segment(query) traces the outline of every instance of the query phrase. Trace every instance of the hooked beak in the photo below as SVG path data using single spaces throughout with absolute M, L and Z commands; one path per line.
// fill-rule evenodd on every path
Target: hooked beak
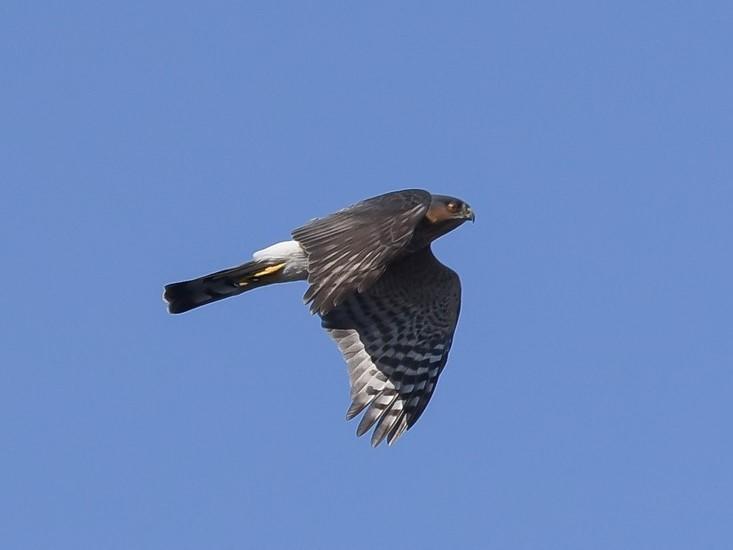
M 465 217 L 471 221 L 471 222 L 475 222 L 475 214 L 473 210 L 470 206 L 466 206 Z

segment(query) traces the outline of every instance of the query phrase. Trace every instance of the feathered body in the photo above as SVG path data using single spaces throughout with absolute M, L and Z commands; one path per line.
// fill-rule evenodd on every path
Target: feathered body
M 307 279 L 309 286 L 304 298 L 321 317 L 323 326 L 339 346 L 349 369 L 352 404 L 347 414 L 349 419 L 366 410 L 357 430 L 359 436 L 375 426 L 371 442 L 376 445 L 386 438 L 390 444 L 414 424 L 425 408 L 447 359 L 460 310 L 460 282 L 457 274 L 437 261 L 429 247 L 432 241 L 474 217 L 473 211 L 461 200 L 417 190 L 405 190 L 374 197 L 321 219 L 316 219 L 292 232 L 293 240 L 279 243 L 254 253 L 252 260 L 242 265 L 188 281 L 167 285 L 164 296 L 171 313 L 178 313 L 259 287 L 284 282 Z

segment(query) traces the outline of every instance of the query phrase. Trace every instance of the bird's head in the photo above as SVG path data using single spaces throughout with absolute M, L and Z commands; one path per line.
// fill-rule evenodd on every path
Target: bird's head
M 431 205 L 426 213 L 426 219 L 430 222 L 437 224 L 450 224 L 453 228 L 468 220 L 475 221 L 475 214 L 469 205 L 460 199 L 453 197 L 441 195 L 432 195 Z
M 432 195 L 431 204 L 426 213 L 421 228 L 419 240 L 423 242 L 429 242 L 449 232 L 465 222 L 469 220 L 473 222 L 475 219 L 475 214 L 469 205 L 462 200 L 454 197 L 441 195 Z

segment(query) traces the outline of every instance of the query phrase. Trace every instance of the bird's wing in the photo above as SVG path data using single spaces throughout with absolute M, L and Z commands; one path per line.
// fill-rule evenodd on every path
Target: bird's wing
M 389 262 L 397 256 L 409 242 L 417 225 L 423 218 L 431 202 L 430 192 L 419 190 L 406 190 L 386 194 L 366 200 L 321 219 L 316 219 L 292 232 L 293 238 L 300 243 L 308 258 L 308 281 L 310 285 L 303 299 L 311 303 L 311 312 L 323 314 L 342 302 L 353 291 L 363 292 L 381 276 Z
M 356 431 L 359 437 L 376 424 L 371 440 L 374 447 L 386 437 L 390 445 L 416 422 L 424 410 L 434 390 L 438 378 L 447 360 L 460 309 L 460 281 L 458 275 L 440 263 L 428 248 L 392 263 L 382 277 L 364 293 L 353 293 L 341 304 L 322 317 L 323 326 L 337 343 L 347 363 L 350 382 L 352 403 L 347 413 L 347 420 L 366 410 Z

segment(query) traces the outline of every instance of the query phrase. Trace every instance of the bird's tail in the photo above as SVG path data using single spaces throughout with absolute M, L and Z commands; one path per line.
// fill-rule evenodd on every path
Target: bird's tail
M 283 281 L 279 274 L 285 266 L 285 262 L 262 261 L 252 261 L 242 265 L 217 272 L 195 279 L 166 285 L 163 297 L 168 304 L 168 311 L 173 314 L 182 313 L 206 304 L 239 294 L 252 289 Z

